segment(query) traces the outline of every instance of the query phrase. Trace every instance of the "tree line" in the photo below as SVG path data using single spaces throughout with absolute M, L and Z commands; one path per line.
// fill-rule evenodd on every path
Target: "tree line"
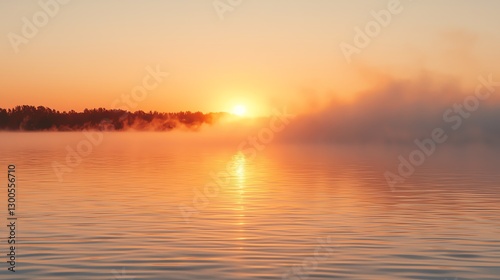
M 166 131 L 182 127 L 190 129 L 196 129 L 205 124 L 213 124 L 228 113 L 208 113 L 184 111 L 173 113 L 162 113 L 155 111 L 146 112 L 142 111 L 129 112 L 124 110 L 99 108 L 95 109 L 86 109 L 82 112 L 70 111 L 57 111 L 53 109 L 42 106 L 34 107 L 36 106 L 23 105 L 8 109 L 0 108 L 0 129 L 14 131 L 46 131 L 50 130 L 61 131 L 70 131 L 87 129 L 94 130 L 115 130 L 119 131 L 128 129 L 145 130 Z

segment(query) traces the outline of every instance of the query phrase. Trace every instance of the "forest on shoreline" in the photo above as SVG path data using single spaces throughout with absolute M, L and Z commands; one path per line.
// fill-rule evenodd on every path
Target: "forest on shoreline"
M 82 112 L 70 111 L 59 111 L 42 106 L 36 106 L 23 105 L 8 109 L 0 108 L 0 130 L 15 131 L 75 131 L 87 129 L 93 130 L 119 131 L 128 129 L 141 130 L 168 131 L 177 128 L 184 128 L 195 130 L 206 124 L 213 124 L 228 114 L 223 112 L 217 113 L 207 113 L 186 111 L 170 113 L 163 113 L 155 111 L 146 112 L 142 111 L 129 112 L 124 110 L 99 108 L 95 109 L 86 109 Z

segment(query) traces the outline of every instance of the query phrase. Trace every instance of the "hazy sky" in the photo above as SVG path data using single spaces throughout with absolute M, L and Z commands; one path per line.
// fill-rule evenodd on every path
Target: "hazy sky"
M 374 19 L 371 12 L 386 9 L 392 0 L 371 1 L 301 0 L 243 0 L 220 17 L 211 0 L 74 0 L 59 6 L 59 10 L 30 39 L 23 35 L 24 17 L 33 24 L 35 14 L 43 21 L 43 10 L 38 1 L 4 0 L 0 2 L 0 56 L 0 107 L 6 108 L 22 104 L 48 106 L 60 110 L 81 110 L 87 107 L 112 107 L 113 101 L 140 85 L 147 74 L 147 67 L 157 67 L 170 74 L 134 109 L 168 111 L 190 110 L 227 111 L 237 104 L 245 104 L 252 114 L 266 114 L 272 107 L 292 102 L 313 94 L 316 102 L 327 102 L 331 97 L 350 98 L 357 92 L 378 83 L 382 76 L 408 78 L 425 71 L 455 78 L 465 85 L 474 85 L 478 75 L 492 73 L 500 75 L 500 31 L 500 1 L 416 0 L 400 0 L 400 13 L 392 14 L 390 22 L 357 53 L 351 56 L 352 62 L 348 63 L 339 46 L 343 42 L 354 46 L 355 27 L 361 28 Z M 23 37 L 25 41 L 17 46 L 18 53 L 12 43 L 12 34 Z M 232 1 L 220 0 L 224 4 Z

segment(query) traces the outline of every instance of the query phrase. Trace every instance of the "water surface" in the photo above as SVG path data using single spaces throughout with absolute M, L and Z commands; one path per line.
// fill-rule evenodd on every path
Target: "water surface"
M 6 171 L 8 163 L 16 164 L 18 179 L 18 271 L 13 277 L 4 263 L 0 279 L 281 279 L 287 275 L 292 279 L 449 279 L 500 279 L 500 154 L 496 148 L 478 146 L 442 147 L 404 183 L 391 190 L 382 173 L 396 170 L 399 155 L 414 147 L 391 149 L 381 146 L 289 145 L 270 143 L 252 159 L 237 150 L 238 143 L 218 143 L 184 139 L 168 133 L 106 133 L 102 142 L 59 180 L 53 168 L 54 161 L 64 165 L 67 154 L 66 146 L 75 148 L 84 137 L 81 133 L 0 133 L 0 167 Z M 221 179 L 219 190 L 215 189 L 213 174 Z M 6 208 L 6 199 L 1 199 L 2 208 Z M 231 174 L 226 177 L 228 163 Z M 3 241 L 2 251 L 8 249 Z

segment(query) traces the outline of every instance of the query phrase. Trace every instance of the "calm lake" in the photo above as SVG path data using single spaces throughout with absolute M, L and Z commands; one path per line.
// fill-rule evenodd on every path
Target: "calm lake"
M 3 225 L 1 247 L 3 258 L 0 279 L 190 279 L 484 279 L 500 279 L 500 149 L 486 146 L 470 146 L 440 147 L 404 182 L 391 189 L 383 176 L 386 171 L 397 173 L 398 155 L 406 156 L 414 147 L 354 146 L 270 143 L 252 156 L 238 151 L 238 141 L 206 141 L 194 133 L 139 133 L 127 132 L 105 133 L 101 143 L 89 147 L 79 143 L 87 137 L 81 132 L 51 132 L 47 133 L 0 133 L 0 167 L 3 171 L 2 184 L 7 185 L 7 165 L 15 163 L 17 179 L 17 253 L 15 274 L 7 270 L 7 228 Z M 7 224 L 7 197 L 5 189 L 0 203 L 2 223 Z M 79 160 L 68 149 L 85 153 Z

